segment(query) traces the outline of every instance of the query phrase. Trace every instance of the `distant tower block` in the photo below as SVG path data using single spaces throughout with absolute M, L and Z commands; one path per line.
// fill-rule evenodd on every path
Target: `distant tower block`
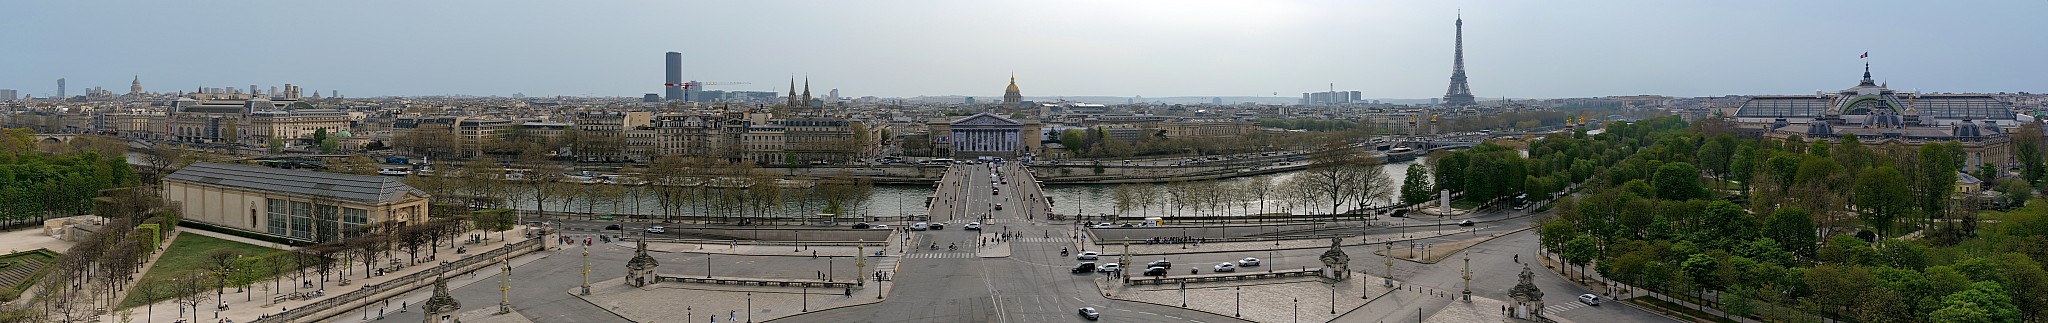
M 1443 99 L 1443 105 L 1450 106 L 1465 106 L 1476 105 L 1475 99 L 1469 88 L 1465 71 L 1462 50 L 1462 20 L 1461 15 L 1456 21 L 1457 28 L 1454 55 L 1454 68 L 1447 93 Z

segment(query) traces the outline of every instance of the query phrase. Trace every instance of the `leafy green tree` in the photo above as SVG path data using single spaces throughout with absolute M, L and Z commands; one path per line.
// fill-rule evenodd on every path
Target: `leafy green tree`
M 1930 320 L 1938 322 L 1986 323 L 2021 322 L 2021 315 L 2005 292 L 2004 287 L 1994 282 L 1974 282 L 1964 291 L 1942 297 L 1941 302 L 1942 308 L 1927 314 Z
M 1713 137 L 1699 148 L 1695 159 L 1699 161 L 1701 167 L 1714 176 L 1719 177 L 1729 175 L 1730 165 L 1734 158 L 1735 140 L 1732 136 L 1724 134 Z
M 272 154 L 278 154 L 282 153 L 285 148 L 285 142 L 283 139 L 273 136 L 267 141 L 266 146 L 268 151 Z
M 1704 197 L 1704 189 L 1699 180 L 1698 170 L 1688 163 L 1677 162 L 1664 164 L 1658 168 L 1655 177 L 1655 188 L 1657 192 L 1657 197 L 1670 200 L 1685 200 Z
M 1910 202 L 1905 181 L 1897 170 L 1889 166 L 1882 166 L 1864 173 L 1856 179 L 1854 199 L 1858 217 L 1882 238 L 1886 236 L 1895 220 L 1907 212 Z
M 1579 267 L 1580 271 L 1579 280 L 1583 281 L 1585 277 L 1584 271 L 1586 265 L 1598 257 L 1599 249 L 1599 244 L 1593 237 L 1585 235 L 1580 235 L 1565 243 L 1563 254 L 1565 261 L 1571 265 Z
M 1412 205 L 1427 202 L 1433 194 L 1433 189 L 1427 167 L 1421 163 L 1416 163 L 1410 165 L 1407 169 L 1406 174 L 1400 195 L 1402 204 L 1407 205 Z
M 316 144 L 324 141 L 329 138 L 327 130 L 328 129 L 322 128 L 315 130 L 309 142 Z
M 1765 226 L 1764 236 L 1775 241 L 1787 251 L 1800 258 L 1811 259 L 1814 255 L 1818 238 L 1811 214 L 1802 209 L 1786 207 L 1778 209 Z
M 1437 170 L 1434 174 L 1435 184 L 1433 188 L 1439 190 L 1448 190 L 1452 192 L 1465 192 L 1466 172 L 1460 171 L 1466 170 L 1471 158 L 1464 152 L 1452 152 L 1439 156 L 1434 156 L 1429 160 L 1434 164 L 1430 169 Z
M 1737 181 L 1741 182 L 1741 187 L 1745 188 L 1749 187 L 1750 183 L 1753 179 L 1755 173 L 1756 167 L 1759 162 L 1756 157 L 1756 151 L 1753 145 L 1741 145 L 1734 150 L 1736 151 L 1729 162 L 1728 176 Z
M 1824 263 L 1839 264 L 1861 264 L 1872 260 L 1877 253 L 1866 242 L 1849 235 L 1835 235 L 1827 240 L 1817 251 L 1818 260 Z

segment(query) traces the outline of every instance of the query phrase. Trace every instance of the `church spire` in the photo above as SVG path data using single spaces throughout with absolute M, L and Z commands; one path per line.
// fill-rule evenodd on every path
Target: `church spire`
M 812 100 L 812 95 L 809 86 L 808 77 L 806 76 L 803 87 L 802 98 L 801 102 L 802 106 L 808 107 Z

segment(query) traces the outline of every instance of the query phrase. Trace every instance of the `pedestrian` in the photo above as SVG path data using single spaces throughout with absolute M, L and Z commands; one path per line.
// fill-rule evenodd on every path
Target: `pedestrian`
M 728 316 L 729 321 L 734 320 L 736 320 L 736 310 L 729 310 L 729 318 Z

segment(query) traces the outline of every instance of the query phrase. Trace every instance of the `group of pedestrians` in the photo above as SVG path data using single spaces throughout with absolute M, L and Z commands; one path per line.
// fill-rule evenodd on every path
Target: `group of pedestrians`
M 578 242 L 576 236 L 566 235 L 558 235 L 557 240 L 557 244 L 566 245 L 572 245 Z M 582 242 L 584 246 L 590 246 L 593 242 L 593 237 L 587 235 L 582 237 Z M 606 242 L 608 242 L 609 238 L 605 238 Z

